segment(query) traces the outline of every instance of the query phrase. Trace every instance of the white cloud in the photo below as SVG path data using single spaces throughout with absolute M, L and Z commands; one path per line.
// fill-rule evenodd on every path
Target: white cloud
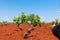
M 40 16 L 41 18 L 42 23 L 43 21 L 48 22 L 49 22 L 53 21 L 54 17 L 50 18 L 52 17 Z
M 6 15 L 5 18 L 4 16 L 2 20 L 8 21 L 9 19 L 8 15 L 7 17 Z
M 11 18 L 8 16 L 0 16 L 0 22 L 5 21 L 6 21 L 10 22 L 12 18 Z
M 43 16 L 39 16 L 41 19 L 41 21 L 46 21 L 47 18 Z

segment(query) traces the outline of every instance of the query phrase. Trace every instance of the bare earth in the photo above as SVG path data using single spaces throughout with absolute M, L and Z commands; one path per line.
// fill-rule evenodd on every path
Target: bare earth
M 30 26 L 27 24 L 21 24 L 20 26 L 24 27 L 23 28 L 23 30 L 22 31 L 18 29 L 17 25 L 16 24 L 12 24 L 4 25 L 0 24 L 0 40 L 58 40 L 58 38 L 53 35 L 51 29 L 50 28 L 51 24 L 42 24 L 42 26 L 41 27 L 37 26 L 36 27 L 32 32 L 31 30 L 31 33 L 27 39 L 24 39 L 23 37 L 25 32 L 27 32 L 27 31 Z

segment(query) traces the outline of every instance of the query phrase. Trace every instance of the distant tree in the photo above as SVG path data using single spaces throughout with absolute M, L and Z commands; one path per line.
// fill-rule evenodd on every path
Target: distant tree
M 51 25 L 55 24 L 55 21 L 53 21 L 49 23 L 53 24 Z
M 56 25 L 59 24 L 59 21 L 56 17 L 55 22 Z
M 57 25 L 58 23 L 59 25 L 59 20 L 56 18 L 55 20 L 50 23 Z
M 44 22 L 43 20 L 42 24 L 46 24 L 45 20 Z
M 6 21 L 2 21 L 2 25 L 3 24 L 7 25 L 9 23 Z

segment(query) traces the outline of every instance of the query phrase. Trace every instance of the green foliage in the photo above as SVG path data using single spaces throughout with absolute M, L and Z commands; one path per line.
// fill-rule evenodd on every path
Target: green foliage
M 32 24 L 33 24 L 34 16 L 34 14 L 30 14 L 30 16 L 29 20 L 31 23 Z
M 26 20 L 29 21 L 30 19 L 30 14 L 26 16 Z
M 40 17 L 38 15 L 30 14 L 26 16 L 23 11 L 20 19 L 20 16 L 16 16 L 18 17 L 14 16 L 13 21 L 16 23 L 21 23 L 19 22 L 24 23 L 28 23 L 28 21 L 32 22 L 30 23 L 36 25 L 41 24 Z
M 18 17 L 14 16 L 13 20 L 17 25 L 20 30 L 22 30 L 22 28 L 23 27 L 19 26 L 21 21 L 20 16 L 16 16 Z
M 21 19 L 21 23 L 25 23 L 26 19 L 26 14 L 25 16 L 24 12 L 22 12 Z
M 56 17 L 55 21 L 50 22 L 53 24 L 57 24 L 55 25 L 59 24 L 59 21 Z
M 56 25 L 59 24 L 59 21 L 56 17 L 55 22 Z
M 45 20 L 44 22 L 43 20 L 42 24 L 46 24 Z
M 20 23 L 20 19 L 21 21 L 20 16 L 14 16 L 13 21 L 13 22 L 18 23 Z
M 34 14 L 30 14 L 30 21 L 33 22 L 35 14 L 34 16 Z
M 55 21 L 50 22 L 53 24 L 55 24 Z
M 25 17 L 25 23 L 28 23 L 30 17 L 29 16 L 29 15 Z
M 40 17 L 38 15 L 30 14 L 29 19 L 31 21 L 31 25 L 32 24 L 36 25 L 41 24 Z
M 2 21 L 2 24 L 7 24 L 9 22 L 5 21 Z
M 36 24 L 37 25 L 41 23 L 40 18 L 38 15 L 35 15 L 33 19 L 33 24 Z
M 38 15 L 31 14 L 29 15 L 28 15 L 26 19 L 28 20 L 26 21 L 30 21 L 32 25 L 30 25 L 30 27 L 26 33 L 24 34 L 24 38 L 27 38 L 29 34 L 30 34 L 33 29 L 34 31 L 34 27 L 32 27 L 41 23 L 40 18 Z

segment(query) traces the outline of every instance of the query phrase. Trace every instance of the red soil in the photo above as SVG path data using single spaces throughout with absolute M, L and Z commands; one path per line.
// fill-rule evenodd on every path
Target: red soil
M 16 24 L 12 24 L 4 25 L 0 24 L 0 40 L 57 40 L 59 39 L 55 37 L 52 33 L 51 29 L 50 28 L 51 24 L 43 24 L 41 27 L 37 26 L 36 27 L 32 32 L 31 30 L 31 33 L 27 39 L 25 39 L 23 38 L 25 31 L 26 33 L 29 27 L 29 25 L 27 24 L 21 24 L 20 26 L 24 27 L 23 28 L 23 30 L 22 31 L 18 29 L 17 25 Z

